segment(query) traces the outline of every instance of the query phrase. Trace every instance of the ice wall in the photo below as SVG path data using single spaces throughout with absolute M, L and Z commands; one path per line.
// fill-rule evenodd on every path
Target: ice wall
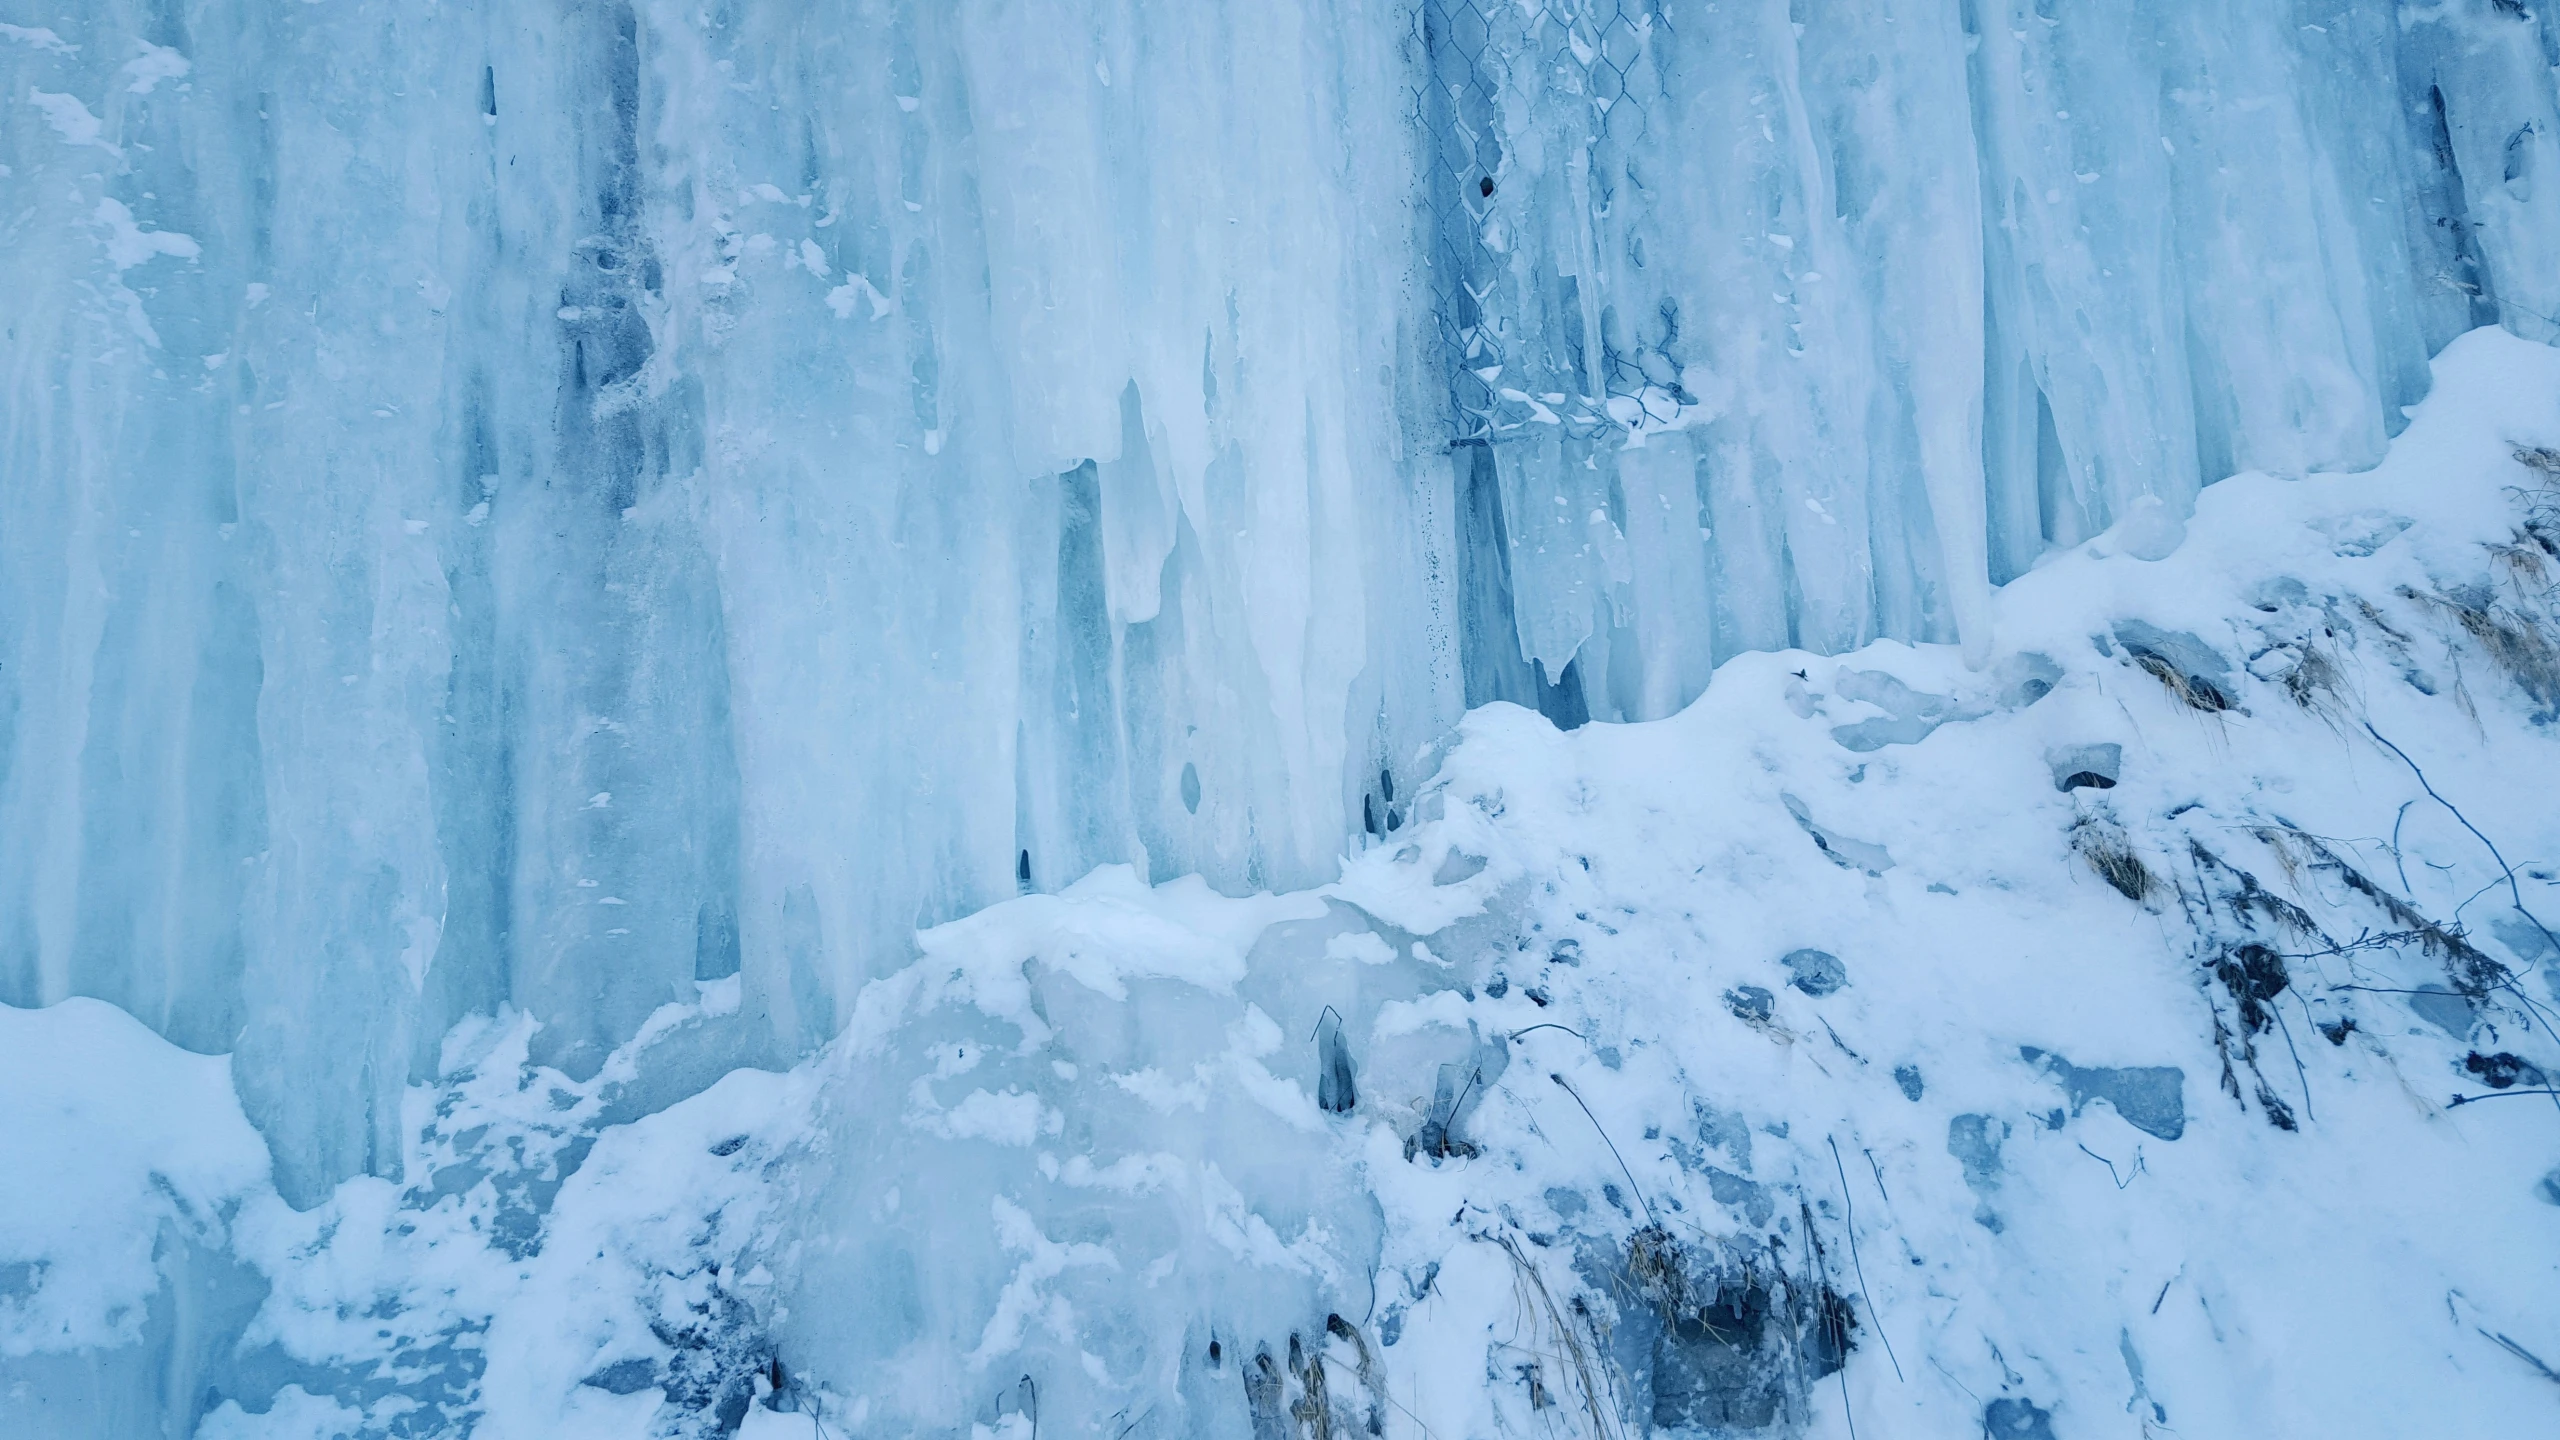
M 1398 827 L 1421 749 L 1471 703 L 1514 698 L 1566 722 L 1669 714 L 1738 650 L 1957 637 L 1987 654 L 1988 586 L 2111 524 L 2160 545 L 2208 476 L 2370 463 L 2444 340 L 2489 320 L 2544 339 L 2560 309 L 2555 23 L 2505 1 L 2184 5 L 1438 0 L 410 4 L 7 0 L 0 36 L 0 221 L 15 279 L 0 298 L 0 1001 L 103 996 L 190 1048 L 226 1051 L 292 1200 L 400 1163 L 399 1096 L 456 1018 L 509 1004 L 542 1018 L 540 1061 L 588 1074 L 658 1006 L 736 973 L 766 1061 L 835 1032 L 858 983 L 906 964 L 913 930 L 1117 861 L 1238 891 L 1318 881 L 1357 834 Z
M 0 1015 L 0 1434 L 58 1440 L 809 1440 L 813 1437 L 1684 1437 L 2534 1434 L 2560 1344 L 2553 1014 L 2560 816 L 2527 777 L 2560 768 L 2560 351 L 2483 328 L 2447 347 L 2431 394 L 2375 471 L 2212 486 L 2175 554 L 2153 563 L 2103 537 L 1993 594 L 2001 653 L 1978 670 L 1947 645 L 1735 656 L 1697 703 L 1663 723 L 1557 728 L 1511 704 L 1468 715 L 1398 828 L 1321 889 L 1238 897 L 1113 866 L 922 932 L 913 961 L 860 987 L 840 1035 L 787 1072 L 727 1068 L 754 1027 L 741 974 L 701 983 L 583 1079 L 534 1061 L 541 1024 L 523 1011 L 464 1020 L 403 1098 L 402 1179 L 352 1178 L 308 1211 L 288 1207 L 218 1058 L 190 1056 L 95 1000 Z

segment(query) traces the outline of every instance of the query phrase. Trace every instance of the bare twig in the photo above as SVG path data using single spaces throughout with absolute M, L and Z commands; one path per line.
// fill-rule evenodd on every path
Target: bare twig
M 1821 1019 L 1824 1029 L 1834 1045 L 1853 1060 L 1862 1065 L 1866 1063 L 1864 1057 L 1845 1043 L 1826 1019 Z
M 2385 737 L 2368 721 L 2363 726 L 2376 742 L 2388 749 L 2406 765 L 2426 793 L 2456 818 L 2459 823 L 2482 843 L 2499 866 L 2510 892 L 2513 908 L 2530 922 L 2555 949 L 2560 949 L 2560 935 L 2556 935 L 2524 905 L 2515 871 L 2507 863 L 2493 841 L 2467 818 L 2461 810 L 2434 789 L 2422 770 L 2406 752 Z
M 2560 1096 L 2560 1089 L 2546 1087 L 2528 1088 L 2523 1086 L 2509 1089 L 2494 1091 L 2482 1094 L 2468 1095 L 2456 1094 L 2445 1107 L 2449 1109 L 2489 1099 L 2529 1095 L 2545 1095 Z
M 2405 863 L 2399 841 L 2402 827 L 2407 811 L 2414 806 L 2414 800 L 2404 802 L 2395 816 L 2391 846 L 2391 851 L 2404 893 L 2414 893 L 2405 871 Z
M 2384 987 L 2354 984 L 2332 984 L 2328 988 L 2333 991 L 2351 991 L 2368 993 L 2449 995 L 2457 993 L 2440 989 L 2408 988 L 2404 987 Z
M 1453 1128 L 1466 1099 L 1471 1093 L 1475 1085 L 1481 1078 L 1481 1066 L 1471 1070 L 1468 1080 L 1453 1100 L 1446 1123 Z
M 2077 1146 L 2083 1154 L 2099 1160 L 2108 1167 L 2112 1181 L 2120 1191 L 2128 1187 L 2134 1179 L 2146 1172 L 2147 1168 L 2138 1146 L 2135 1165 L 2119 1178 L 2113 1161 L 2088 1149 L 2083 1142 Z
M 2484 846 L 2497 866 L 2510 893 L 2512 909 L 2535 927 L 2552 950 L 2560 950 L 2560 938 L 2523 903 L 2519 879 L 2493 840 L 2469 820 L 2464 812 L 2433 787 L 2422 768 L 2401 748 L 2387 738 L 2368 719 L 2362 726 L 2371 738 L 2398 758 L 2410 771 L 2428 797 L 2441 806 Z M 2547 1036 L 2560 1041 L 2560 1026 L 2514 982 L 2505 966 L 2490 964 L 2495 980 L 2484 982 L 2475 976 L 2473 983 L 2506 991 L 2527 1011 L 2530 1021 L 2538 1022 Z M 2554 1095 L 2555 1108 L 2560 1108 L 2560 1095 Z
M 1849 1432 L 1849 1440 L 1856 1440 L 1857 1434 L 1855 1427 L 1853 1409 L 1851 1405 L 1847 1379 L 1847 1367 L 1844 1362 L 1837 1372 L 1843 1395 L 1844 1416 L 1846 1419 Z
M 2304 1067 L 2280 1008 L 2269 1004 L 2266 1012 L 2274 1017 L 2285 1039 L 2296 1070 L 2303 1094 L 2305 1118 L 2307 1122 L 2316 1122 L 2308 1086 L 2307 1071 Z
M 2343 957 L 2360 950 L 2388 949 L 2410 944 L 2425 945 L 2444 936 L 2460 937 L 2459 927 L 2439 927 L 2431 929 L 2409 929 L 2376 934 L 2368 930 L 2360 932 L 2356 939 L 2332 944 L 2320 949 L 2303 952 L 2278 952 L 2281 959 L 2288 960 L 2314 960 L 2332 956 Z
M 2546 1363 L 2506 1335 L 2475 1326 L 2477 1332 L 2525 1362 L 2542 1376 L 2556 1383 L 2560 1383 L 2560 1372 L 2556 1372 Z
M 1646 1210 L 1649 1222 L 1659 1224 L 1652 1207 L 1622 1156 L 1588 1105 L 1574 1088 L 1559 1073 L 1551 1072 L 1550 1079 L 1574 1098 L 1610 1150 Z
M 1844 1205 L 1844 1224 L 1847 1231 L 1854 1265 L 1858 1274 L 1862 1298 L 1866 1299 L 1871 1319 L 1875 1323 L 1879 1339 L 1883 1342 L 1899 1382 L 1904 1378 L 1874 1302 L 1872 1291 L 1864 1275 L 1855 1232 L 1854 1209 L 1835 1139 L 1826 1135 L 1826 1141 L 1834 1155 L 1836 1172 L 1839 1177 Z M 1847 1402 L 1844 1381 L 1844 1408 Z

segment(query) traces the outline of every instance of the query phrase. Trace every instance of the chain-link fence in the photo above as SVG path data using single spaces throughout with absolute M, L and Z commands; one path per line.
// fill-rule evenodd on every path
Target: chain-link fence
M 1423 138 L 1426 191 L 1435 237 L 1430 253 L 1435 316 L 1446 353 L 1453 443 L 1501 441 L 1550 424 L 1592 433 L 1677 407 L 1613 323 L 1603 276 L 1627 262 L 1643 265 L 1630 163 L 1645 140 L 1662 92 L 1653 56 L 1669 32 L 1657 0 L 1420 0 L 1416 122 Z

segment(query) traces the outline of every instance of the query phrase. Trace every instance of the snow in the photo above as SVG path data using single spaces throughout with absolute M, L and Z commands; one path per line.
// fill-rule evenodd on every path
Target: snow
M 148 1303 L 161 1282 L 154 1263 L 162 1246 L 185 1238 L 220 1246 L 229 1214 L 267 1179 L 262 1145 L 243 1117 L 219 1059 L 190 1055 L 166 1045 L 131 1017 L 98 1001 L 74 1000 L 40 1013 L 0 1007 L 0 1092 L 8 1095 L 12 1122 L 0 1136 L 0 1211 L 11 1218 L 0 1230 L 0 1271 L 10 1282 L 0 1294 L 0 1357 L 110 1348 L 140 1340 Z
M 751 0 L 524 7 L 95 0 L 0 29 L 0 838 L 0 1182 L 0 1434 L 688 1435 L 738 1427 L 1005 1435 L 1367 1428 L 1447 1435 L 1569 1428 L 1979 1431 L 2499 1432 L 2543 1395 L 2551 1169 L 2547 730 L 2560 708 L 2547 482 L 2560 302 L 2560 18 L 2501 0 L 2253 6 L 1661 0 Z

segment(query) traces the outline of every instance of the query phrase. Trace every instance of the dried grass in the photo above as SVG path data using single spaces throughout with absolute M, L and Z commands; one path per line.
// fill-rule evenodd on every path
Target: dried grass
M 1685 1250 L 1674 1236 L 1659 1225 L 1648 1225 L 1631 1236 L 1628 1244 L 1627 1275 L 1637 1294 L 1660 1314 L 1666 1324 L 1674 1323 L 1691 1309 Z
M 2458 596 L 2401 587 L 2399 595 L 2452 619 L 2545 714 L 2560 713 L 2560 645 L 2555 644 L 2542 618 L 2513 607 L 2479 603 Z
M 2085 820 L 2072 831 L 2072 848 L 2109 885 L 2130 900 L 2143 904 L 2162 884 L 2134 850 L 2124 832 L 2109 824 Z
M 1615 1402 L 1606 1398 L 1597 1373 L 1605 1373 L 1605 1359 L 1597 1365 L 1577 1332 L 1555 1301 L 1538 1270 L 1508 1234 L 1497 1233 L 1489 1237 L 1511 1261 L 1515 1272 L 1515 1286 L 1526 1309 L 1541 1319 L 1561 1350 L 1560 1358 L 1581 1390 L 1582 1408 L 1589 1421 L 1592 1440 L 1618 1440 L 1619 1432 L 1611 1417 Z
M 2216 714 L 2233 709 L 2232 701 L 2216 686 L 2200 677 L 2190 675 L 2162 656 L 2146 650 L 2131 651 L 2131 657 L 2137 667 L 2153 677 L 2180 703 L 2200 713 Z
M 2275 678 L 2287 696 L 2298 708 L 2337 729 L 2348 707 L 2344 689 L 2345 672 L 2327 649 L 2317 644 L 2306 642 L 2300 648 L 2295 663 Z
M 2446 965 L 2448 977 L 2457 990 L 2477 1000 L 2507 980 L 2505 966 L 2470 943 L 2459 928 L 2442 926 L 2362 873 L 2319 838 L 2289 826 L 2254 826 L 2252 833 L 2277 854 L 2290 876 L 2305 868 L 2333 872 L 2349 890 L 2379 908 L 2398 930 L 2376 941 L 2414 942 L 2423 954 Z M 2338 952 L 2353 947 L 2330 947 Z

